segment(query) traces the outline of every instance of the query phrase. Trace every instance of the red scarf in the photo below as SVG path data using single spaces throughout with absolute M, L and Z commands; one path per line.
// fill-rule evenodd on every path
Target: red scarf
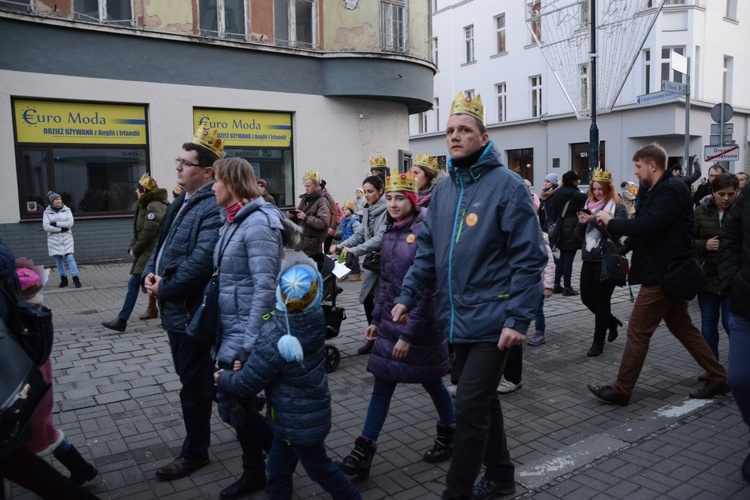
M 225 209 L 227 214 L 227 220 L 230 225 L 234 219 L 236 215 L 240 210 L 243 207 L 250 201 L 246 199 L 241 199 Z

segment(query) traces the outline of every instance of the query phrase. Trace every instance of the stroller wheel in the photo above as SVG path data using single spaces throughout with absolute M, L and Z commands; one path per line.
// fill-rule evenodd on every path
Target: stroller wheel
M 341 358 L 340 351 L 334 346 L 329 344 L 325 344 L 325 368 L 327 373 L 331 373 L 337 369 L 340 363 Z

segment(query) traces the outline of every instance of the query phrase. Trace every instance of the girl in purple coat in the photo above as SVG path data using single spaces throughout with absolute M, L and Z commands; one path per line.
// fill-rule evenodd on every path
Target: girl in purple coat
M 438 413 L 437 434 L 433 447 L 423 455 L 427 462 L 436 463 L 450 459 L 455 428 L 455 416 L 452 399 L 443 381 L 443 377 L 449 370 L 448 345 L 446 336 L 439 330 L 433 314 L 433 291 L 424 293 L 422 300 L 409 314 L 408 323 L 403 325 L 393 323 L 390 312 L 394 306 L 394 300 L 400 295 L 402 282 L 414 259 L 417 248 L 416 239 L 428 209 L 417 209 L 417 191 L 415 179 L 412 174 L 400 174 L 395 169 L 386 182 L 386 204 L 388 215 L 388 224 L 382 240 L 381 250 L 381 289 L 373 315 L 373 322 L 365 331 L 366 339 L 375 341 L 367 368 L 375 377 L 374 386 L 361 436 L 356 439 L 353 451 L 339 465 L 345 473 L 363 479 L 368 477 L 378 438 L 388 413 L 390 401 L 398 383 L 421 383 L 432 399 Z

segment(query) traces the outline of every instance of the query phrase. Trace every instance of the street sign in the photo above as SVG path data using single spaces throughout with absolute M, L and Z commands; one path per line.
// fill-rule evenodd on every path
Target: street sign
M 739 145 L 731 145 L 729 146 L 704 146 L 704 162 L 717 161 L 739 161 Z
M 637 104 L 648 104 L 660 102 L 664 102 L 672 99 L 681 97 L 681 94 L 665 91 L 661 91 L 653 93 L 642 95 L 637 97 Z
M 688 58 L 674 51 L 672 51 L 670 55 L 670 62 L 673 70 L 683 74 L 686 74 L 688 71 Z
M 710 124 L 710 134 L 721 134 L 721 124 L 717 123 L 712 123 L 714 124 Z M 725 135 L 733 133 L 733 123 L 724 123 L 724 130 L 723 132 Z
M 681 94 L 687 94 L 687 85 L 682 83 L 669 81 L 665 80 L 662 80 L 662 88 L 661 86 L 662 91 L 666 91 Z
M 723 108 L 723 121 L 726 122 L 733 117 L 733 109 L 731 105 L 727 103 L 720 103 L 715 105 L 712 109 L 710 113 L 713 120 L 717 123 L 722 123 L 722 106 Z

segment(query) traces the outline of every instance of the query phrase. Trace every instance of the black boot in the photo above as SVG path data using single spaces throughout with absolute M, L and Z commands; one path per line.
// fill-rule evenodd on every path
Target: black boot
M 374 344 L 374 340 L 367 340 L 365 345 L 361 347 L 357 350 L 357 353 L 362 355 L 367 354 L 369 354 L 372 350 Z
M 67 276 L 62 276 L 60 281 L 59 288 L 67 287 L 68 285 L 68 280 Z
M 244 474 L 241 478 L 220 492 L 220 500 L 229 500 L 243 497 L 253 492 L 263 490 L 266 486 L 266 479 L 265 475 L 254 476 L 249 474 Z
M 102 322 L 101 325 L 109 329 L 120 332 L 125 332 L 127 325 L 127 321 L 118 317 L 113 320 L 109 322 Z
M 452 445 L 455 432 L 455 428 L 438 422 L 437 427 L 437 435 L 432 448 L 424 454 L 424 460 L 429 463 L 437 463 L 449 460 L 452 456 L 453 447 Z
M 73 445 L 68 444 L 66 440 L 54 450 L 53 454 L 71 473 L 70 479 L 79 486 L 95 478 L 99 474 L 94 465 L 85 460 Z
M 596 357 L 602 354 L 603 352 L 604 342 L 603 340 L 599 341 L 595 340 L 587 354 L 588 357 Z
M 342 462 L 337 462 L 337 464 L 344 473 L 351 476 L 355 476 L 359 481 L 369 477 L 372 460 L 377 448 L 376 442 L 361 436 L 355 440 L 355 446 L 350 455 L 345 458 Z
M 618 326 L 623 326 L 622 322 L 618 318 L 611 316 L 609 327 L 609 332 L 607 338 L 608 342 L 613 342 L 618 336 Z
M 76 288 L 81 288 L 82 286 L 78 276 L 73 276 L 72 279 Z

